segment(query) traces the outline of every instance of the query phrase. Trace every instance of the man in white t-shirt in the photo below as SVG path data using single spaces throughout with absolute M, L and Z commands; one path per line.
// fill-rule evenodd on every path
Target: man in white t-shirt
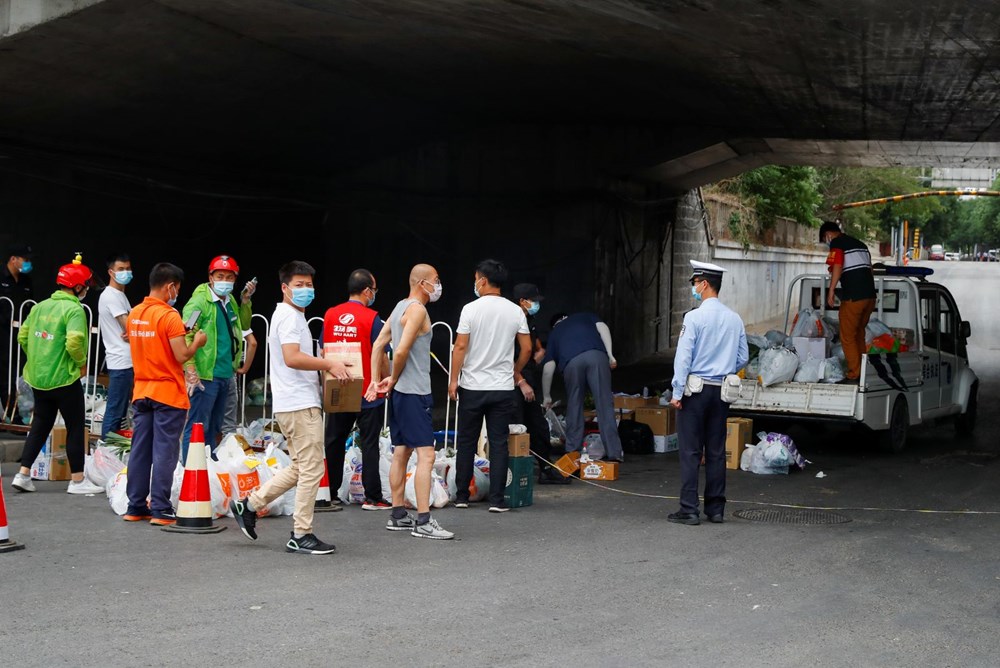
M 133 367 L 127 329 L 127 317 L 131 307 L 124 290 L 132 279 L 133 274 L 129 255 L 119 252 L 109 256 L 106 262 L 109 279 L 108 286 L 103 290 L 99 299 L 99 324 L 101 336 L 105 349 L 105 360 L 109 378 L 107 401 L 101 428 L 101 440 L 105 439 L 109 432 L 120 430 L 126 417 L 132 394 L 134 379 Z
M 324 436 L 320 381 L 317 372 L 327 371 L 344 383 L 352 378 L 343 363 L 312 355 L 313 341 L 304 313 L 305 309 L 314 299 L 314 268 L 305 262 L 291 261 L 279 270 L 283 301 L 277 305 L 271 321 L 268 345 L 274 415 L 286 439 L 291 465 L 281 470 L 269 481 L 243 499 L 234 499 L 229 505 L 242 532 L 252 540 L 256 540 L 256 513 L 290 489 L 296 487 L 293 533 L 286 544 L 286 551 L 310 554 L 333 554 L 336 548 L 318 539 L 313 532 L 313 519 L 316 494 L 324 471 Z
M 526 317 L 521 308 L 500 295 L 508 276 L 507 267 L 495 260 L 487 259 L 478 264 L 475 271 L 474 292 L 477 299 L 464 307 L 461 313 L 453 355 L 449 394 L 453 400 L 459 399 L 456 468 L 457 497 L 455 504 L 457 508 L 468 508 L 469 487 L 473 474 L 473 464 L 482 423 L 485 417 L 489 445 L 490 475 L 489 512 L 504 512 L 509 509 L 504 501 L 508 463 L 508 443 L 509 427 L 514 415 L 513 390 L 526 382 L 521 373 L 531 354 L 531 342 Z M 515 339 L 521 352 L 515 362 L 514 356 Z

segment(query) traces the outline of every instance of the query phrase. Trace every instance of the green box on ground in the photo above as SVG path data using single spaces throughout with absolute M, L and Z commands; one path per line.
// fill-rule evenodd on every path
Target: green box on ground
M 511 508 L 530 506 L 533 502 L 534 458 L 530 457 L 510 457 L 508 461 L 507 484 L 505 488 L 504 495 L 506 505 Z

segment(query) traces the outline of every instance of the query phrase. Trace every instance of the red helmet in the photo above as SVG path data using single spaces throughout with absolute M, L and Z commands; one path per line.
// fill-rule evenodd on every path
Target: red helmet
M 239 273 L 239 268 L 234 258 L 226 255 L 220 255 L 213 259 L 210 264 L 208 269 L 209 273 L 220 270 L 232 271 L 238 275 Z
M 82 264 L 82 256 L 78 253 L 72 263 L 64 265 L 59 269 L 56 280 L 56 283 L 61 286 L 72 288 L 91 284 L 93 275 L 90 269 Z

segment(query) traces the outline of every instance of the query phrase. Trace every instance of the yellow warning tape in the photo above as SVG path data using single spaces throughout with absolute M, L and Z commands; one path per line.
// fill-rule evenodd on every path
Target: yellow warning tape
M 733 503 L 805 510 L 842 511 L 857 511 L 880 512 L 935 514 L 953 515 L 1000 515 L 1000 511 L 919 509 L 904 508 L 864 507 L 848 507 L 816 506 L 770 502 L 727 499 L 726 503 Z M 570 477 L 603 490 L 609 491 L 629 496 L 669 500 L 680 500 L 679 496 L 660 495 L 628 491 L 612 487 L 581 478 L 575 474 L 571 474 Z M 556 467 L 554 463 L 543 458 L 532 450 L 531 453 L 551 466 Z

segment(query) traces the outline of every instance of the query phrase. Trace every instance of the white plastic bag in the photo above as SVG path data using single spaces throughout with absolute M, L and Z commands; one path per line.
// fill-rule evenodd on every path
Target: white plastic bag
M 844 373 L 842 360 L 837 357 L 831 357 L 824 360 L 822 370 L 822 381 L 826 383 L 837 383 L 845 377 Z
M 115 451 L 108 446 L 100 445 L 95 448 L 93 455 L 87 461 L 85 468 L 85 476 L 93 484 L 103 487 L 107 486 L 108 481 L 112 479 L 125 468 L 125 464 L 115 455 Z
M 825 336 L 823 322 L 819 313 L 811 308 L 804 308 L 794 318 L 790 337 L 821 337 Z
M 872 345 L 872 341 L 879 336 L 887 334 L 891 336 L 892 334 L 892 330 L 882 322 L 876 318 L 871 318 L 866 326 L 865 335 L 866 346 L 870 347 Z
M 429 506 L 436 508 L 442 508 L 446 506 L 450 499 L 447 483 L 439 477 L 437 473 L 432 470 L 430 491 Z M 412 466 L 406 473 L 406 479 L 404 487 L 404 504 L 409 508 L 417 508 L 417 502 L 414 479 L 416 467 Z
M 123 515 L 128 511 L 127 482 L 127 469 L 123 469 L 107 482 L 106 491 L 112 510 L 118 515 Z
M 355 444 L 346 450 L 343 480 L 341 485 L 337 492 L 339 498 L 345 504 L 364 504 L 365 496 L 362 480 L 362 458 L 361 451 Z
M 775 348 L 760 352 L 760 361 L 759 366 L 760 370 L 759 377 L 762 386 L 767 387 L 780 383 L 793 380 L 799 364 L 797 354 L 786 348 Z
M 478 457 L 474 459 L 473 472 L 473 476 L 469 486 L 470 500 L 475 501 L 481 500 L 487 496 L 489 489 L 490 474 L 489 461 Z M 456 469 L 453 465 L 448 471 L 446 480 L 449 496 L 453 501 L 457 496 Z
M 740 467 L 742 471 L 750 471 L 751 462 L 755 452 L 756 446 L 747 444 L 741 456 Z
M 820 359 L 815 359 L 810 355 L 800 362 L 799 367 L 795 374 L 794 379 L 795 382 L 809 383 L 818 383 L 822 377 L 824 360 Z
M 602 440 L 600 434 L 596 433 L 586 434 L 583 445 L 587 452 L 589 457 L 593 460 L 597 460 L 602 459 L 605 455 L 605 448 Z

